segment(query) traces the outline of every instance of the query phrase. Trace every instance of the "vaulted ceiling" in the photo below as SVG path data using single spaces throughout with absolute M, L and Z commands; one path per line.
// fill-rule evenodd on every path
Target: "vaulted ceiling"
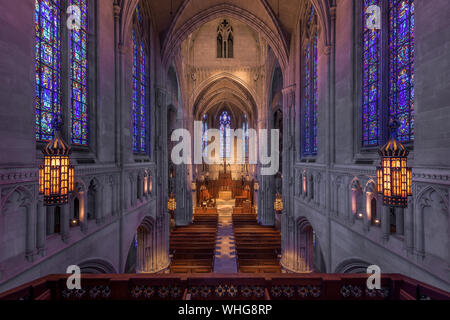
M 327 30 L 328 13 L 330 0 L 196 0 L 141 0 L 142 9 L 149 13 L 154 27 L 159 36 L 163 59 L 167 59 L 163 64 L 168 65 L 173 56 L 173 52 L 186 37 L 202 24 L 222 15 L 234 18 L 246 23 L 264 36 L 269 44 L 273 49 L 282 67 L 287 67 L 289 52 L 289 43 L 297 25 L 301 8 L 309 1 L 313 3 L 324 26 Z M 115 0 L 121 8 L 121 13 L 124 26 L 122 33 L 126 32 L 131 20 L 132 15 L 139 0 Z

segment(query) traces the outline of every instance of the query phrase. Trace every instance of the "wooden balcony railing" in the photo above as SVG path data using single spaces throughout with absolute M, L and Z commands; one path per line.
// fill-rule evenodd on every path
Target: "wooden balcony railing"
M 386 274 L 381 277 L 381 290 L 368 290 L 366 284 L 368 275 L 309 274 L 305 275 L 283 274 L 252 275 L 248 274 L 228 275 L 207 274 L 199 275 L 121 275 L 82 275 L 81 284 L 82 290 L 68 290 L 66 284 L 68 275 L 50 275 L 4 293 L 0 295 L 0 300 L 157 300 L 305 300 L 450 300 L 450 293 L 441 290 L 398 274 Z

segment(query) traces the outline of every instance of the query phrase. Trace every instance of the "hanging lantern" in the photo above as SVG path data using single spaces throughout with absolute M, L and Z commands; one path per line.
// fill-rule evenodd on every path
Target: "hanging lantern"
M 391 120 L 389 124 L 391 132 L 391 137 L 387 144 L 380 149 L 379 153 L 381 157 L 381 166 L 377 170 L 377 178 L 378 192 L 383 195 L 383 201 L 385 206 L 393 207 L 406 208 L 407 206 L 408 196 L 412 196 L 412 169 L 407 167 L 407 159 L 409 152 L 406 147 L 401 144 L 397 139 L 397 130 L 399 127 L 399 122 L 396 120 Z
M 74 167 L 70 163 L 70 159 L 71 149 L 62 138 L 59 131 L 61 125 L 61 121 L 55 125 L 55 138 L 47 144 L 43 151 L 44 155 L 44 165 L 40 166 L 39 171 L 39 193 L 44 195 L 44 204 L 47 206 L 57 206 L 67 204 L 69 199 L 69 195 L 74 189 Z
M 169 198 L 168 203 L 168 209 L 173 219 L 174 210 L 175 211 L 177 207 L 177 205 L 176 200 L 174 194 L 172 193 Z
M 275 198 L 274 205 L 274 210 L 275 210 L 277 214 L 281 214 L 284 208 L 283 203 L 282 195 L 279 193 L 277 193 Z

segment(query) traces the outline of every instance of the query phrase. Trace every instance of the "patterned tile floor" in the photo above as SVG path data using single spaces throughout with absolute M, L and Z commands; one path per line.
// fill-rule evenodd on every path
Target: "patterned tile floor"
M 232 212 L 235 201 L 231 200 L 227 201 L 218 199 L 217 204 L 219 219 L 217 236 L 216 251 L 214 266 L 214 273 L 237 273 L 236 253 L 232 221 Z

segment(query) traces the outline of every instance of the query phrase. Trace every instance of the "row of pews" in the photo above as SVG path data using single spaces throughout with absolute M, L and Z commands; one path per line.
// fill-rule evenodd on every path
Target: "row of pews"
M 242 273 L 281 273 L 281 267 L 279 261 L 279 256 L 281 249 L 281 235 L 279 231 L 272 227 L 266 227 L 258 225 L 255 214 L 232 214 L 237 257 L 238 271 Z
M 216 243 L 216 238 L 218 222 L 218 213 L 212 214 L 204 213 L 206 214 L 196 214 L 192 225 L 175 228 L 171 233 L 170 240 L 170 250 L 172 257 L 172 261 L 170 269 L 170 273 L 209 273 L 213 272 Z

